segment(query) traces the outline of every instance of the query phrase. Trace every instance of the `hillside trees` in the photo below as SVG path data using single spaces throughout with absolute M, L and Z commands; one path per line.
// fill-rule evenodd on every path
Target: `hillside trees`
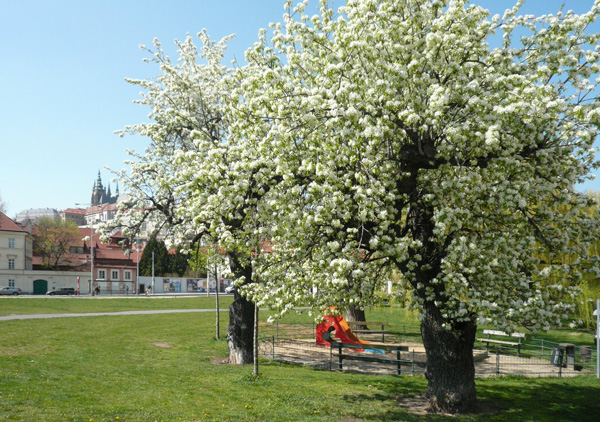
M 600 12 L 600 2 L 596 0 L 589 13 L 579 16 L 569 12 L 537 18 L 517 16 L 518 7 L 490 19 L 486 10 L 459 0 L 351 0 L 336 13 L 322 0 L 319 15 L 305 15 L 306 1 L 284 17 L 284 22 L 273 26 L 272 37 L 263 31 L 257 44 L 247 54 L 248 65 L 238 72 L 240 84 L 236 94 L 245 99 L 231 130 L 250 134 L 240 137 L 260 151 L 261 162 L 276 162 L 275 174 L 281 182 L 271 189 L 264 216 L 275 253 L 263 256 L 261 282 L 243 287 L 254 300 L 275 305 L 283 314 L 294 304 L 307 304 L 317 308 L 332 304 L 365 305 L 395 272 L 401 274 L 398 288 L 407 287 L 421 316 L 421 332 L 427 355 L 427 396 L 433 409 L 450 412 L 471 411 L 476 403 L 472 349 L 478 324 L 489 324 L 508 331 L 523 328 L 540 330 L 559 323 L 572 310 L 577 288 L 562 285 L 576 286 L 584 271 L 596 272 L 599 265 L 587 252 L 599 232 L 598 219 L 585 213 L 592 202 L 573 188 L 597 166 L 593 146 L 600 123 L 600 103 L 597 96 L 599 63 L 598 35 L 586 33 Z M 264 137 L 252 137 L 253 124 L 269 125 Z M 495 34 L 503 35 L 503 45 L 491 49 L 488 42 Z M 558 265 L 560 255 L 577 256 L 575 263 Z M 551 259 L 542 267 L 538 257 L 543 253 Z

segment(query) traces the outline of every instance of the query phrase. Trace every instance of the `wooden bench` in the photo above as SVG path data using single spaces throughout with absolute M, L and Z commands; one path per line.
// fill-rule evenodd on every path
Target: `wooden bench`
M 526 338 L 524 333 L 515 333 L 509 334 L 503 331 L 491 330 L 484 330 L 482 334 L 487 335 L 487 338 L 479 338 L 477 339 L 479 342 L 486 343 L 486 350 L 489 350 L 489 343 L 513 347 L 517 349 L 517 356 L 521 355 L 520 354 L 520 348 L 522 344 L 522 339 Z M 518 341 L 508 341 L 512 338 L 516 338 Z M 500 337 L 500 339 L 496 338 L 492 338 L 491 336 Z
M 408 346 L 374 345 L 366 344 L 344 343 L 331 341 L 331 351 L 330 364 L 333 365 L 333 357 L 335 353 L 338 359 L 338 369 L 343 371 L 344 360 L 367 362 L 382 363 L 392 364 L 396 365 L 397 374 L 401 376 L 402 370 L 402 365 L 415 365 L 414 361 L 407 359 L 402 359 L 401 352 L 408 352 Z M 348 353 L 349 350 L 359 350 L 364 353 Z M 385 357 L 385 352 L 392 352 L 393 357 L 389 356 Z M 337 348 L 337 353 L 333 351 Z
M 386 331 L 386 327 L 390 324 L 386 322 L 380 322 L 358 321 L 347 321 L 349 326 L 361 327 L 365 327 L 369 325 L 374 325 L 382 327 L 380 330 L 360 329 L 352 329 L 353 333 L 376 334 L 381 334 L 382 342 L 385 342 L 385 334 L 390 331 Z

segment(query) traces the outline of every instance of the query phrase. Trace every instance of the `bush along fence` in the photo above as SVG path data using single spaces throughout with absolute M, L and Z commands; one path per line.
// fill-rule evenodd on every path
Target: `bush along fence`
M 425 373 L 426 356 L 420 340 L 420 331 L 418 326 L 404 326 L 397 330 L 386 331 L 386 344 L 381 343 L 381 333 L 361 333 L 361 337 L 369 340 L 371 344 L 353 344 L 334 342 L 331 347 L 315 344 L 314 324 L 280 324 L 262 324 L 260 332 L 259 354 L 267 359 L 294 364 L 300 364 L 333 371 L 350 371 L 376 374 L 403 375 L 416 375 Z M 596 351 L 592 346 L 579 346 L 567 343 L 559 343 L 538 339 L 530 340 L 516 337 L 515 345 L 483 341 L 476 342 L 474 354 L 476 377 L 484 377 L 498 375 L 519 375 L 533 377 L 570 377 L 584 374 L 595 375 Z

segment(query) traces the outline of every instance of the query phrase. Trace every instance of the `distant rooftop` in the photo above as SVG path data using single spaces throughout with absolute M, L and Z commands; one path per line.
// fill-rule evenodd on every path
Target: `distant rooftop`
M 1 211 L 0 213 L 0 231 L 24 232 L 27 232 L 22 227 L 17 224 L 3 213 Z
M 86 215 L 86 209 L 80 208 L 69 208 L 62 211 L 61 212 L 61 213 L 70 214 Z
M 53 218 L 60 218 L 59 214 L 57 210 L 52 208 L 38 208 L 34 209 L 30 209 L 19 212 L 16 217 L 15 220 L 20 223 L 24 223 L 28 221 L 37 222 L 42 218 L 46 217 Z

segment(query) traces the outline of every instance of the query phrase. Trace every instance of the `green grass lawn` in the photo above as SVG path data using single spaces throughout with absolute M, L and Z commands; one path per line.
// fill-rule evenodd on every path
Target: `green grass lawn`
M 154 297 L 142 295 L 138 297 L 133 296 L 116 298 L 108 297 L 71 297 L 67 296 L 49 297 L 0 297 L 0 316 L 34 314 L 77 313 L 149 310 L 194 309 L 215 309 L 215 297 L 200 296 L 196 297 L 158 296 Z M 232 296 L 219 296 L 219 305 L 220 309 L 226 309 L 232 301 Z
M 260 378 L 253 379 L 251 366 L 240 367 L 223 364 L 227 354 L 227 345 L 224 339 L 228 319 L 221 314 L 221 340 L 215 340 L 215 317 L 213 313 L 194 313 L 12 321 L 0 321 L 0 421 L 77 421 L 81 422 L 120 421 L 345 421 L 377 421 L 392 420 L 415 421 L 598 421 L 600 381 L 591 377 L 568 379 L 529 379 L 516 377 L 477 379 L 478 394 L 484 413 L 451 418 L 439 415 L 413 416 L 398 406 L 398 401 L 423 394 L 427 381 L 421 377 L 374 376 L 322 371 L 309 368 L 260 361 Z M 165 309 L 161 299 L 148 300 L 145 306 Z M 200 307 L 198 297 L 186 305 Z M 77 300 L 51 300 L 57 305 Z M 93 303 L 113 301 L 89 301 Z

